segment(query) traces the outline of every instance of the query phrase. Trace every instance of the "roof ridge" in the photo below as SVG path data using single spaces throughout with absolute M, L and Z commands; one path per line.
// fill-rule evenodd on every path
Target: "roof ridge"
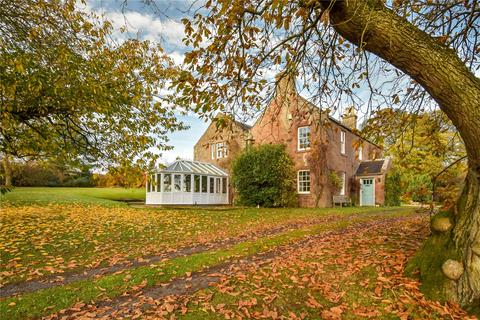
M 169 173 L 170 172 L 176 173 L 174 172 L 182 173 L 182 172 L 186 173 L 197 174 L 195 173 L 201 174 L 221 176 L 228 176 L 227 172 L 212 163 L 192 160 L 181 159 L 177 159 L 172 162 L 168 164 L 165 168 L 154 171 L 158 173 L 163 172 Z

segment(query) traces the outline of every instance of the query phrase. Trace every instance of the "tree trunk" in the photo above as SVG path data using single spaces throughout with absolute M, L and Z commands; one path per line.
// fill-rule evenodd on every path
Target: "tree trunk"
M 2 162 L 4 170 L 4 178 L 5 184 L 4 182 L 5 187 L 11 187 L 12 185 L 12 172 L 9 157 L 9 155 L 4 155 Z
M 456 217 L 455 226 L 453 232 L 455 244 L 462 254 L 465 271 L 463 275 L 458 282 L 457 287 L 457 300 L 464 305 L 480 299 L 480 171 L 475 171 L 469 164 L 469 170 L 465 182 L 465 186 L 458 202 L 456 213 Z
M 404 72 L 421 85 L 436 101 L 443 112 L 447 115 L 458 130 L 463 139 L 467 152 L 469 169 L 463 192 L 459 200 L 453 236 L 457 249 L 462 256 L 465 271 L 458 283 L 458 300 L 463 306 L 480 298 L 480 153 L 480 82 L 458 57 L 454 51 L 419 29 L 384 6 L 381 0 L 318 1 L 325 10 L 329 7 L 330 22 L 337 32 L 349 41 L 382 58 Z

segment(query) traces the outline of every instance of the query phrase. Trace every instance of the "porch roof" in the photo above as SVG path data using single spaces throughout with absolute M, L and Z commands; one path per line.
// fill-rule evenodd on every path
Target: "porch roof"
M 384 163 L 385 160 L 381 159 L 383 160 L 379 160 L 365 161 L 361 162 L 356 172 L 356 176 L 378 175 L 383 173 L 382 170 Z

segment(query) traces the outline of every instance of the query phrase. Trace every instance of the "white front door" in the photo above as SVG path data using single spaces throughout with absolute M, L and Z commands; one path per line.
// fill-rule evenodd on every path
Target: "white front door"
M 360 205 L 363 206 L 374 206 L 375 204 L 375 191 L 374 178 L 364 178 L 360 179 Z

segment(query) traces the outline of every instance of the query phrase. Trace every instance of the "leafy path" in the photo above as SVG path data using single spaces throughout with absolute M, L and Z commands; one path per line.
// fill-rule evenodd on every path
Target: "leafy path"
M 50 316 L 51 319 L 98 318 L 132 318 L 173 319 L 177 317 L 195 319 L 239 319 L 243 318 L 266 319 L 356 319 L 360 318 L 403 319 L 467 319 L 465 312 L 455 305 L 445 305 L 425 299 L 418 289 L 418 282 L 403 276 L 404 264 L 416 251 L 428 233 L 428 222 L 419 215 L 362 222 L 340 230 L 322 232 L 291 244 L 279 247 L 266 253 L 252 256 L 242 260 L 224 263 L 203 271 L 191 274 L 154 287 L 146 288 L 138 287 L 135 292 L 110 300 L 88 305 L 80 304 Z

